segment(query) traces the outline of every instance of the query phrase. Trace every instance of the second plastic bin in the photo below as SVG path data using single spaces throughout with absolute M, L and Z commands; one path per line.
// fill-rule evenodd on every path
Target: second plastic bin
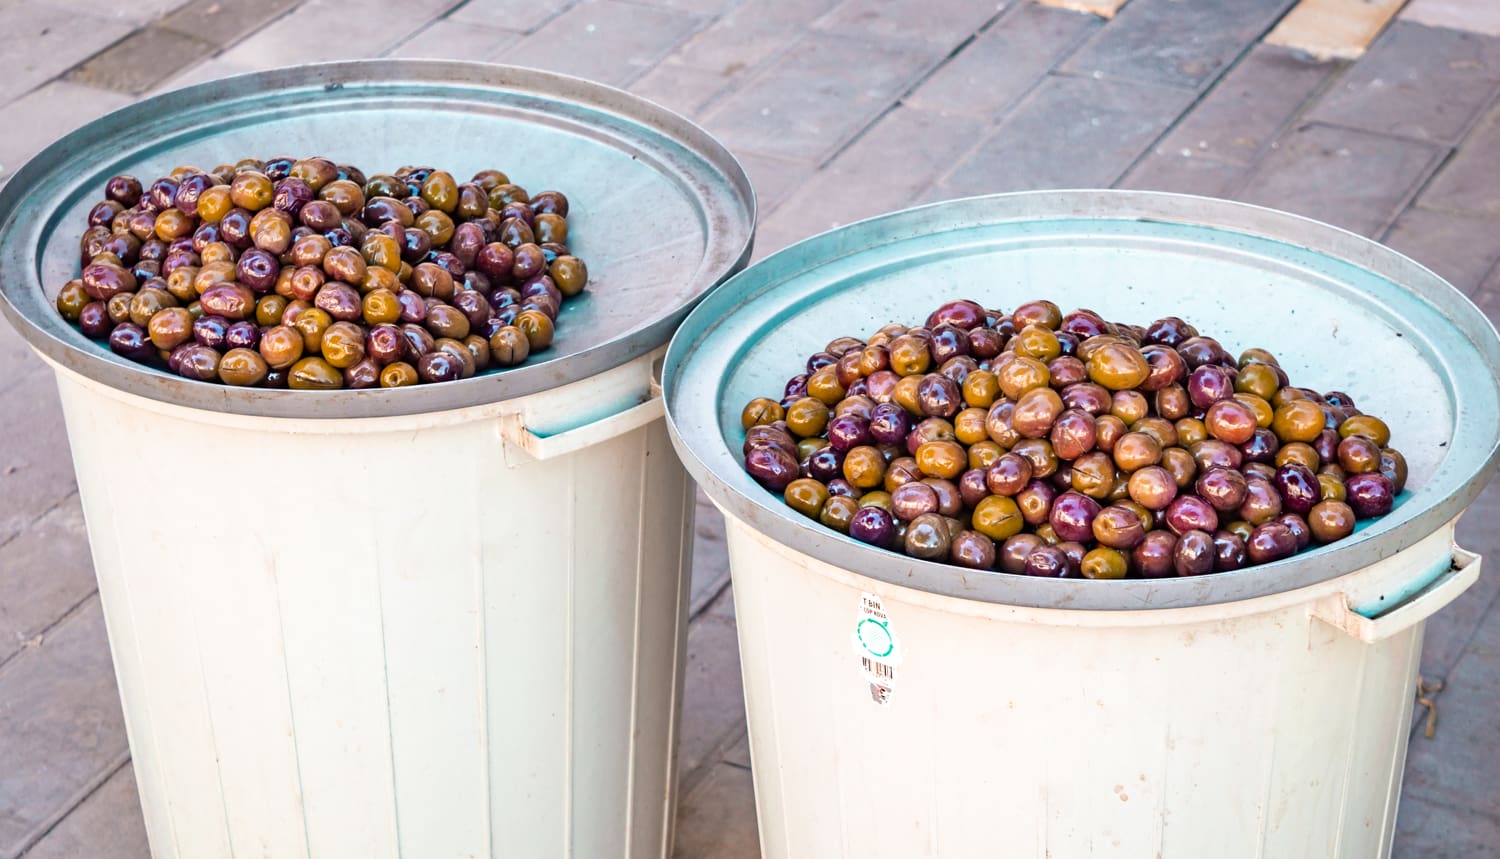
M 1476 580 L 1480 560 L 1452 544 L 1453 521 L 1474 497 L 1497 459 L 1500 341 L 1479 310 L 1430 272 L 1367 239 L 1293 216 L 1221 201 L 1143 193 L 1045 192 L 958 201 L 889 215 L 819 236 L 775 254 L 733 279 L 689 316 L 669 350 L 664 384 L 677 449 L 726 518 L 762 848 L 776 859 L 975 857 L 1222 859 L 1386 856 L 1392 840 L 1424 621 Z M 866 546 L 799 515 L 742 471 L 740 409 L 752 396 L 777 396 L 809 355 L 839 335 L 866 336 L 887 323 L 921 320 L 940 303 L 961 297 L 1003 310 L 1040 297 L 1136 324 L 1178 314 L 1234 350 L 1266 346 L 1299 384 L 1348 391 L 1365 411 L 1385 417 L 1411 465 L 1411 480 L 1391 515 L 1364 524 L 1352 538 L 1271 564 L 1202 577 L 1105 581 L 1033 578 L 936 564 Z
M 612 89 L 546 73 L 475 64 L 378 61 L 290 69 L 215 82 L 147 101 L 90 124 L 42 153 L 0 191 L 0 253 L 5 313 L 56 370 L 152 853 L 162 859 L 237 857 L 655 857 L 670 854 L 692 529 L 691 485 L 669 446 L 653 370 L 675 325 L 704 291 L 745 263 L 755 215 L 745 174 L 719 144 L 680 117 Z M 79 224 L 112 173 L 159 177 L 180 163 L 208 164 L 279 153 L 320 154 L 375 170 L 424 161 L 465 175 L 497 166 L 534 192 L 553 186 L 570 196 L 571 249 L 590 264 L 590 289 L 561 312 L 556 343 L 521 366 L 453 382 L 404 389 L 320 392 L 231 388 L 189 381 L 121 359 L 65 324 L 49 299 L 77 271 Z

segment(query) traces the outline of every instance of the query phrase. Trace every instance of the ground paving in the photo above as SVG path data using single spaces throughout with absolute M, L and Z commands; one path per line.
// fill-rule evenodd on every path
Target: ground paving
M 1287 0 L 1129 0 L 1112 20 L 1016 0 L 370 0 L 358 4 L 321 0 L 142 0 L 128 4 L 0 1 L 9 52 L 0 98 L 8 122 L 0 141 L 0 183 L 40 148 L 70 128 L 146 94 L 227 74 L 332 57 L 437 56 L 520 63 L 587 76 L 646 95 L 704 124 L 734 149 L 757 186 L 761 213 L 757 257 L 833 226 L 913 203 L 1025 188 L 1105 186 L 1212 194 L 1290 209 L 1385 241 L 1438 271 L 1500 321 L 1500 20 L 1489 0 L 1413 0 L 1358 61 L 1318 62 L 1260 41 L 1292 4 Z M 0 494 L 0 857 L 145 857 L 147 850 L 66 444 L 50 378 L 7 326 L 0 328 Z M 1400 859 L 1500 855 L 1500 578 L 1491 573 L 1429 624 L 1422 671 L 1441 684 L 1437 735 L 1413 737 L 1395 848 Z M 759 855 L 722 521 L 700 502 L 688 660 L 677 856 L 731 859 Z M 1458 529 L 1465 546 L 1500 559 L 1500 483 L 1487 490 Z

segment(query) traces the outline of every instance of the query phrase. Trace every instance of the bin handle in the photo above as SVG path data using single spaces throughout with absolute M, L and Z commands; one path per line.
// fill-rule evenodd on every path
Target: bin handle
M 1319 602 L 1313 610 L 1314 616 L 1364 643 L 1376 643 L 1411 627 L 1447 605 L 1477 580 L 1481 567 L 1481 555 L 1454 545 L 1451 565 L 1438 576 L 1403 602 L 1373 617 L 1366 617 L 1349 607 L 1347 596 L 1338 593 L 1332 600 Z
M 533 460 L 546 460 L 566 455 L 637 429 L 664 416 L 664 402 L 659 384 L 653 379 L 646 399 L 623 410 L 575 428 L 549 435 L 535 433 L 525 425 L 525 417 L 520 413 L 502 414 L 499 419 L 500 436 L 506 445 L 523 451 Z

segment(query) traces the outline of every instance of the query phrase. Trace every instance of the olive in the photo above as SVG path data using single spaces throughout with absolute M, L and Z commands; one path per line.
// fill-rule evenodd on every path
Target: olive
M 1091 579 L 1120 579 L 1126 577 L 1128 570 L 1127 556 L 1116 548 L 1099 547 L 1088 551 L 1083 557 L 1080 564 L 1080 572 L 1083 577 Z
M 1284 526 L 1292 533 L 1295 540 L 1295 551 L 1300 551 L 1308 547 L 1312 540 L 1312 536 L 1309 524 L 1303 517 L 1295 513 L 1286 512 L 1271 521 Z
M 333 323 L 321 334 L 321 350 L 322 356 L 332 367 L 343 370 L 365 359 L 365 336 L 362 327 L 348 321 L 338 321 Z
M 912 424 L 907 412 L 902 407 L 887 403 L 876 405 L 868 424 L 869 433 L 877 444 L 899 444 L 904 441 L 911 429 Z
M 129 175 L 122 174 L 111 177 L 105 184 L 105 193 L 107 199 L 118 203 L 125 207 L 135 206 L 141 199 L 143 192 L 142 183 L 136 178 Z
M 974 508 L 972 523 L 975 530 L 994 540 L 1005 540 L 1019 533 L 1026 523 L 1019 506 L 1015 500 L 1007 496 L 993 495 L 982 500 Z
M 259 346 L 259 352 L 271 369 L 287 369 L 300 359 L 305 348 L 302 334 L 296 329 L 286 325 L 278 325 L 266 329 L 262 334 Z
M 112 295 L 106 303 L 107 313 L 112 323 L 116 325 L 130 321 L 130 309 L 135 297 L 133 293 L 125 292 Z
M 1295 461 L 1301 448 L 1311 451 L 1310 447 L 1301 442 L 1291 442 L 1284 449 L 1274 433 L 1270 430 L 1257 427 L 1250 432 L 1250 437 L 1238 446 L 1243 460 L 1247 462 L 1278 463 L 1285 459 Z M 1299 450 L 1287 450 L 1295 447 Z
M 1026 575 L 1043 577 L 1060 578 L 1065 577 L 1070 573 L 1071 565 L 1065 552 L 1055 546 L 1041 546 L 1028 555 L 1025 561 L 1024 571 Z
M 1048 435 L 1054 422 L 1064 410 L 1064 404 L 1056 391 L 1044 386 L 1026 391 L 1017 401 L 1010 423 L 1018 434 L 1024 438 L 1039 439 Z
M 110 349 L 123 357 L 138 361 L 147 361 L 157 354 L 156 349 L 145 330 L 131 322 L 126 321 L 118 324 L 109 332 L 108 341 Z
M 959 566 L 981 570 L 993 570 L 997 557 L 994 540 L 983 534 L 973 530 L 962 530 L 952 536 L 950 547 L 949 561 Z
M 1091 380 L 1113 391 L 1117 391 L 1136 388 L 1146 381 L 1150 373 L 1150 366 L 1140 350 L 1124 344 L 1112 343 L 1101 346 L 1085 362 Z
M 1346 501 L 1360 520 L 1384 515 L 1390 512 L 1394 505 L 1395 491 L 1393 482 L 1383 474 L 1377 471 L 1350 475 L 1345 481 Z
M 1309 400 L 1290 400 L 1276 408 L 1271 428 L 1282 443 L 1298 441 L 1303 442 L 1314 442 L 1325 427 L 1325 417 L 1318 404 Z
M 1379 470 L 1381 458 L 1381 448 L 1372 440 L 1363 436 L 1352 435 L 1341 439 L 1336 450 L 1336 460 L 1347 474 L 1357 474 Z
M 489 343 L 492 360 L 500 367 L 513 366 L 524 362 L 530 353 L 530 340 L 520 329 L 510 325 L 499 327 L 489 338 Z
M 1314 473 L 1304 465 L 1289 463 L 1276 470 L 1275 485 L 1282 499 L 1284 509 L 1294 514 L 1307 515 L 1321 499 L 1322 491 Z
M 1196 367 L 1187 378 L 1186 390 L 1193 405 L 1201 409 L 1207 409 L 1212 405 L 1220 401 L 1232 399 L 1234 391 L 1232 379 L 1226 369 L 1216 364 L 1207 364 Z
M 826 422 L 827 437 L 830 445 L 839 452 L 845 452 L 855 447 L 872 444 L 874 440 L 869 430 L 869 421 L 852 414 L 844 414 Z M 822 409 L 826 419 L 827 412 L 826 407 L 811 398 L 805 398 L 802 402 L 806 402 L 810 409 Z M 798 433 L 804 436 L 818 435 L 818 432 Z M 794 432 L 798 431 L 788 419 L 788 425 Z
M 905 553 L 910 556 L 928 560 L 939 560 L 948 558 L 951 546 L 951 536 L 947 520 L 937 513 L 926 513 L 914 518 L 908 525 L 903 539 Z
M 1237 400 L 1231 398 L 1217 400 L 1207 407 L 1204 424 L 1209 434 L 1215 438 L 1230 444 L 1246 444 L 1255 434 L 1258 426 L 1256 413 L 1251 407 Z M 1210 368 L 1200 368 L 1196 373 Z
M 1313 538 L 1320 544 L 1334 542 L 1352 534 L 1355 528 L 1357 517 L 1352 507 L 1340 500 L 1328 499 L 1316 504 L 1306 518 Z
M 788 505 L 809 518 L 817 519 L 829 497 L 827 489 L 821 482 L 808 478 L 800 478 L 789 483 L 784 490 L 784 496 Z
M 232 386 L 257 386 L 264 382 L 270 367 L 262 356 L 249 348 L 233 348 L 224 354 L 218 365 L 218 376 L 221 381 Z
M 85 336 L 94 339 L 102 339 L 110 334 L 114 325 L 113 321 L 109 318 L 105 302 L 96 300 L 88 303 L 80 310 L 78 322 L 80 329 Z
M 217 284 L 206 289 L 199 297 L 205 312 L 234 320 L 240 320 L 253 317 L 256 307 L 256 295 L 248 289 L 234 282 Z
M 1377 447 L 1387 447 L 1390 440 L 1390 431 L 1387 425 L 1378 418 L 1371 415 L 1360 414 L 1352 416 L 1341 422 L 1338 426 L 1339 435 L 1346 439 L 1352 437 L 1362 437 L 1373 441 Z
M 1029 460 L 1015 453 L 1004 453 L 986 470 L 986 484 L 990 492 L 1002 496 L 1013 496 L 1020 492 L 1032 479 L 1032 468 Z
M 852 519 L 855 514 L 860 508 L 858 502 L 850 497 L 830 494 L 830 497 L 826 500 L 818 517 L 820 522 L 824 525 L 842 533 L 847 533 Z
M 1213 572 L 1216 559 L 1215 544 L 1212 535 L 1201 530 L 1189 530 L 1179 535 L 1172 554 L 1173 569 L 1178 576 L 1204 575 Z
M 850 519 L 847 533 L 855 539 L 868 544 L 884 547 L 889 546 L 895 533 L 894 520 L 889 512 L 877 506 L 862 506 Z
M 1394 493 L 1398 494 L 1404 489 L 1408 475 L 1408 468 L 1405 458 L 1399 451 L 1384 447 L 1380 452 L 1380 463 L 1377 470 L 1391 482 Z
M 1092 519 L 1092 536 L 1101 545 L 1114 549 L 1132 549 L 1144 539 L 1146 530 L 1139 516 L 1132 509 L 1115 504 L 1104 508 Z M 1124 559 L 1123 554 L 1120 558 L 1122 566 Z
M 461 339 L 469 335 L 471 328 L 468 318 L 455 307 L 445 304 L 438 304 L 429 309 L 425 323 L 428 330 L 436 337 L 445 337 L 455 339 Z
M 1240 518 L 1255 526 L 1265 523 L 1282 512 L 1282 502 L 1280 494 L 1269 480 L 1256 476 L 1246 476 L 1246 496 L 1238 511 Z
M 1058 495 L 1051 505 L 1051 509 L 1047 519 L 1060 538 L 1065 540 L 1088 541 L 1094 538 L 1093 523 L 1102 508 L 1094 498 L 1075 491 L 1069 491 Z
M 1267 563 L 1289 557 L 1297 551 L 1297 539 L 1291 530 L 1281 523 L 1268 521 L 1256 527 L 1246 542 L 1249 557 L 1252 563 L 1257 564 Z
M 1165 468 L 1158 465 L 1151 465 L 1133 471 L 1128 478 L 1127 490 L 1131 499 L 1149 510 L 1164 510 L 1178 495 L 1178 487 L 1172 473 Z
M 1014 497 L 1026 523 L 1034 527 L 1050 522 L 1050 515 L 1055 500 L 1058 496 L 1057 490 L 1042 480 L 1034 479 Z
M 518 314 L 513 324 L 527 337 L 532 352 L 541 351 L 550 347 L 554 337 L 554 322 L 543 313 L 533 310 L 525 310 Z
M 1152 530 L 1145 535 L 1141 543 L 1132 550 L 1130 558 L 1136 572 L 1144 578 L 1161 578 L 1175 573 L 1175 556 L 1178 537 L 1170 531 Z
M 1196 495 L 1181 495 L 1174 499 L 1165 510 L 1164 521 L 1168 528 L 1180 536 L 1190 531 L 1213 532 L 1219 528 L 1219 519 L 1216 509 L 1206 500 Z
M 854 448 L 846 453 L 843 464 L 843 476 L 855 487 L 861 489 L 872 489 L 882 484 L 887 464 L 884 457 L 878 448 L 866 445 Z
M 927 475 L 951 480 L 959 476 L 967 464 L 967 453 L 956 441 L 938 440 L 922 444 L 915 452 L 915 458 L 920 469 Z M 846 477 L 859 486 L 860 482 L 847 473 L 848 466 L 846 458 Z M 871 448 L 854 448 L 858 450 Z
M 1096 422 L 1093 416 L 1088 413 L 1075 409 L 1067 409 L 1058 415 L 1054 421 L 1049 434 L 1049 439 L 1054 450 L 1060 458 L 1068 460 L 1076 459 L 1094 448 L 1096 443 Z
M 1239 569 L 1246 565 L 1248 558 L 1248 550 L 1245 542 L 1239 535 L 1227 530 L 1219 530 L 1214 533 L 1213 538 L 1215 559 L 1214 564 L 1214 572 L 1227 572 Z
M 398 361 L 386 365 L 380 370 L 379 381 L 380 386 L 388 388 L 401 387 L 418 384 L 420 379 L 415 367 L 405 361 Z
M 1031 533 L 1019 533 L 1004 540 L 997 552 L 996 564 L 1000 570 L 1013 574 L 1024 574 L 1026 558 L 1034 551 L 1044 545 L 1042 539 Z

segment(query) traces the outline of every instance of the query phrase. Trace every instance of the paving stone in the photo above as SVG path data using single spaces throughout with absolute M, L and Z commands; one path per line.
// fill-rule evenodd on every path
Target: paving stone
M 1194 156 L 1209 158 L 1236 165 L 1250 165 L 1338 66 L 1332 63 L 1315 62 L 1281 48 L 1257 46 L 1219 81 L 1162 141 L 1161 148 L 1168 151 L 1192 150 Z
M 1108 187 L 1114 183 L 1191 102 L 1193 93 L 1184 89 L 1105 79 L 1053 76 L 1048 78 L 1007 117 L 978 149 L 943 181 L 941 188 L 952 196 L 1050 188 Z
M 1254 171 L 1240 199 L 1305 215 L 1369 236 L 1379 235 L 1399 212 L 1414 189 L 1428 177 L 1443 151 L 1430 144 L 1376 135 L 1360 131 L 1309 123 L 1284 136 Z
M 674 58 L 685 64 L 731 76 L 756 67 L 769 58 L 782 52 L 793 43 L 811 20 L 833 6 L 836 0 L 758 0 L 742 3 L 697 34 L 675 54 Z
M 125 20 L 111 20 L 44 2 L 27 2 L 5 12 L 6 44 L 6 74 L 0 78 L 0 104 L 4 104 L 43 84 L 129 34 L 134 26 Z
M 1445 143 L 1457 142 L 1500 87 L 1500 38 L 1399 22 L 1390 27 L 1338 85 L 1330 91 L 1308 115 L 1310 119 L 1376 132 Z
M 1500 597 L 1500 575 L 1496 575 L 1491 568 L 1483 571 L 1478 581 L 1449 605 L 1429 619 L 1425 628 L 1421 667 L 1422 675 L 1429 679 L 1445 679 L 1453 670 L 1484 619 Z M 1494 558 L 1500 558 L 1500 534 L 1494 526 L 1500 519 L 1500 481 L 1493 480 L 1460 521 L 1456 538 L 1459 545 L 1480 554 L 1488 562 Z
M 0 855 L 14 855 L 35 829 L 59 812 L 84 789 L 116 766 L 128 747 L 112 669 L 102 613 L 96 598 L 52 631 L 38 647 L 27 651 L 0 669 L 0 761 L 6 762 L 0 769 Z
M 1222 162 L 1201 156 L 1191 150 L 1170 150 L 1163 145 L 1155 148 L 1130 170 L 1117 186 L 1126 189 L 1160 191 L 1218 197 L 1231 196 L 1243 182 L 1249 171 L 1247 167 Z
M 427 28 L 413 35 L 394 49 L 390 55 L 394 57 L 481 61 L 494 61 L 502 57 L 504 51 L 522 38 L 521 34 L 477 23 L 456 21 L 450 18 L 436 21 Z
M 162 26 L 200 39 L 221 47 L 228 46 L 294 8 L 302 0 L 199 0 L 192 1 L 163 19 Z
M 78 859 L 82 857 L 108 857 L 112 859 L 149 859 L 150 853 L 132 766 L 127 764 L 118 770 L 102 785 L 25 854 L 25 859 Z
M 26 441 L 0 445 L 0 477 L 6 489 L 0 499 L 0 547 L 5 544 L 77 489 L 54 382 L 51 372 L 30 373 L 18 384 L 4 392 L 4 408 L 0 408 L 0 438 Z
M 151 24 L 176 9 L 183 6 L 189 0 L 134 0 L 130 2 L 102 3 L 97 0 L 46 0 L 48 5 L 90 15 L 122 22 L 136 27 Z M 18 0 L 10 5 L 19 6 L 24 2 L 34 2 L 34 0 Z M 0 3 L 0 15 L 8 4 Z
M 902 42 L 920 38 L 941 46 L 952 47 L 971 36 L 998 14 L 1005 4 L 996 0 L 845 0 L 815 23 L 819 28 L 842 34 L 881 37 Z
M 735 617 L 733 588 L 725 588 L 706 609 L 709 613 L 730 619 Z
M 632 84 L 630 89 L 637 94 L 690 118 L 697 116 L 718 95 L 731 85 L 733 77 L 727 77 L 717 72 L 699 69 L 670 59 L 658 65 Z
M 138 31 L 80 65 L 68 74 L 68 79 L 79 84 L 125 93 L 141 93 L 218 50 L 214 44 L 173 30 L 153 26 Z
M 1359 59 L 1407 0 L 1300 0 L 1263 40 L 1265 44 L 1281 46 L 1306 53 L 1319 59 Z
M 1400 13 L 1399 20 L 1435 27 L 1443 27 L 1480 33 L 1492 36 L 1500 36 L 1500 5 L 1487 0 L 1412 0 Z
M 0 396 L 4 395 L 6 391 L 18 384 L 27 376 L 45 370 L 45 365 L 26 344 L 14 327 L 0 320 Z M 0 183 L 8 174 L 0 172 Z
M 759 216 L 763 222 L 804 182 L 816 172 L 816 166 L 809 161 L 784 159 L 737 150 L 735 155 L 751 181 L 756 197 Z M 755 241 L 758 250 L 763 242 L 758 231 Z
M 96 590 L 96 586 L 81 506 L 75 493 L 0 548 L 0 664 L 11 658 L 32 640 Z
M 361 4 L 356 13 L 338 0 L 306 0 L 301 5 L 240 41 L 217 58 L 234 70 L 255 70 L 311 62 L 364 58 L 382 55 L 456 6 L 459 0 L 406 0 L 400 4 L 388 2 Z M 309 34 L 331 32 L 337 28 L 338 39 L 308 38 Z
M 1050 8 L 1029 2 L 1017 2 L 1000 19 L 947 61 L 904 99 L 907 104 L 992 118 L 997 116 L 1031 89 L 1055 65 L 1102 23 L 1090 15 Z
M 1409 795 L 1402 796 L 1397 816 L 1392 859 L 1493 859 L 1500 856 L 1500 817 L 1457 809 Z
M 1064 65 L 1064 69 L 1081 74 L 1095 74 L 1196 88 L 1213 80 L 1278 19 L 1295 0 L 1195 0 L 1189 3 L 1176 0 L 1131 0 L 1112 21 L 1085 44 Z
M 450 14 L 451 20 L 478 23 L 502 29 L 526 33 L 532 32 L 574 4 L 577 0 L 469 0 Z
M 66 133 L 91 120 L 131 102 L 133 98 L 120 93 L 105 91 L 59 79 L 47 84 L 4 106 L 6 130 L 0 137 L 0 179 L 5 179 L 20 169 L 31 157 Z
M 1432 269 L 1466 293 L 1472 294 L 1500 256 L 1500 217 L 1484 218 L 1439 211 L 1413 206 L 1403 212 L 1383 239 L 1385 243 Z
M 705 125 L 735 152 L 747 151 L 787 158 L 820 160 L 838 149 L 887 108 L 938 59 L 933 50 L 913 45 L 879 44 L 818 32 L 802 37 L 772 68 L 717 104 L 705 117 Z M 861 69 L 861 74 L 849 74 L 850 69 Z
M 704 23 L 703 19 L 686 14 L 639 6 L 617 0 L 587 0 L 546 24 L 506 53 L 506 61 L 582 77 L 616 86 L 625 86 L 643 74 L 684 41 Z
M 810 235 L 861 219 L 910 206 L 912 200 L 962 156 L 982 134 L 986 123 L 972 116 L 899 106 L 879 120 L 828 165 L 801 185 L 778 211 L 778 216 L 789 226 Z
M 1419 199 L 1422 206 L 1463 213 L 1500 216 L 1500 183 L 1495 180 L 1495 165 L 1500 162 L 1500 103 L 1496 103 L 1463 141 L 1462 145 L 1424 190 Z
M 229 59 L 222 54 L 186 69 L 176 76 L 165 81 L 151 91 L 148 96 L 218 79 L 260 70 L 262 67 L 253 64 L 253 58 Z
M 703 768 L 716 764 L 718 750 L 744 722 L 745 712 L 735 625 L 732 621 L 717 615 L 705 614 L 694 620 L 689 630 L 683 709 L 682 736 L 679 752 L 679 781 L 685 784 L 695 784 L 701 776 Z
M 704 780 L 679 803 L 674 854 L 679 859 L 758 859 L 761 855 L 755 814 L 753 778 L 748 770 L 718 762 Z
M 1492 605 L 1464 654 L 1447 676 L 1445 686 L 1437 699 L 1438 717 L 1435 736 L 1431 741 L 1420 735 L 1412 742 L 1406 770 L 1405 791 L 1410 795 L 1466 812 L 1493 814 L 1500 805 L 1500 768 L 1493 764 L 1494 751 L 1500 748 L 1500 726 L 1495 717 L 1495 702 L 1500 700 L 1500 613 Z
M 725 541 L 723 517 L 699 489 L 696 495 L 695 527 L 690 594 L 690 615 L 694 616 L 707 609 L 729 580 L 729 567 Z

